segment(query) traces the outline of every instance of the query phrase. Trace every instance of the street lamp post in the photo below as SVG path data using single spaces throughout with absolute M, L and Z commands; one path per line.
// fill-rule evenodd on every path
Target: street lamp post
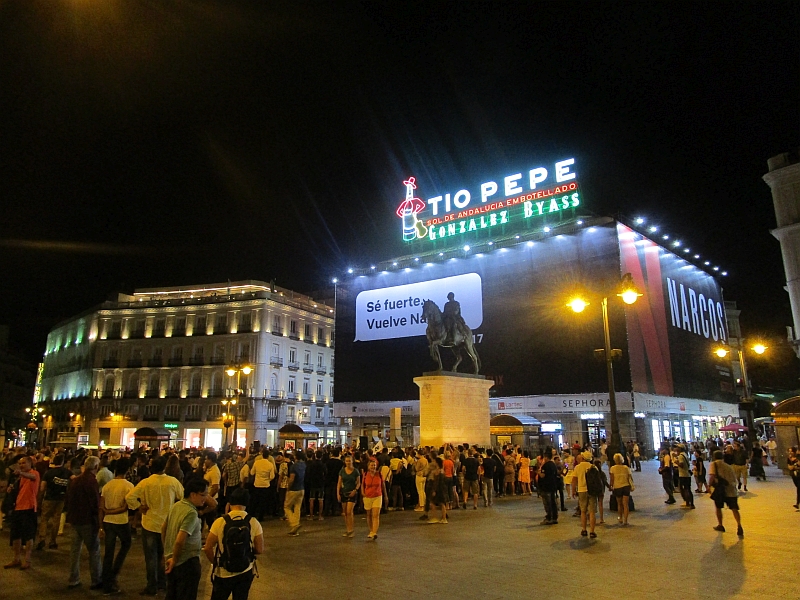
M 230 377 L 236 376 L 236 387 L 234 391 L 235 398 L 222 402 L 226 405 L 229 403 L 233 407 L 234 429 L 232 444 L 238 449 L 238 418 L 241 394 L 244 392 L 240 387 L 240 382 L 241 374 L 247 376 L 252 372 L 253 368 L 251 365 L 237 362 L 226 367 L 225 372 Z
M 609 408 L 611 424 L 611 436 L 609 447 L 613 451 L 608 453 L 608 458 L 613 458 L 614 452 L 620 452 L 624 458 L 626 454 L 621 437 L 618 417 L 613 370 L 613 361 L 611 344 L 608 311 L 608 295 L 604 295 L 601 302 L 604 337 L 604 350 L 609 392 Z M 642 294 L 638 292 L 634 284 L 630 273 L 626 273 L 621 279 L 617 296 L 621 298 L 625 304 L 631 305 L 637 301 Z M 581 313 L 590 303 L 580 297 L 575 297 L 567 304 L 574 312 Z
M 737 351 L 743 391 L 743 395 L 741 402 L 746 413 L 748 433 L 752 439 L 755 432 L 753 424 L 753 419 L 754 411 L 751 387 L 744 350 L 745 340 L 741 338 Z M 761 343 L 756 343 L 751 348 L 756 354 L 761 355 L 766 351 L 768 347 Z M 731 351 L 727 348 L 721 347 L 713 352 L 720 358 L 725 358 Z

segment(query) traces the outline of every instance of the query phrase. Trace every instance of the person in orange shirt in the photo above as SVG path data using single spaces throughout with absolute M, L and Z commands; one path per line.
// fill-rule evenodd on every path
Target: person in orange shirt
M 370 531 L 368 535 L 369 540 L 377 538 L 383 496 L 386 495 L 384 487 L 384 482 L 377 468 L 377 461 L 374 459 L 369 460 L 368 469 L 361 481 L 362 491 L 362 498 L 367 517 L 367 522 Z
M 22 571 L 31 568 L 31 558 L 33 543 L 37 528 L 37 520 L 36 513 L 38 509 L 37 497 L 40 484 L 40 475 L 33 467 L 31 458 L 27 456 L 21 456 L 12 470 L 18 478 L 14 485 L 18 490 L 14 511 L 11 516 L 11 528 L 10 537 L 14 554 L 14 560 L 3 567 L 7 569 L 19 567 Z M 21 559 L 23 544 L 25 549 L 24 561 Z

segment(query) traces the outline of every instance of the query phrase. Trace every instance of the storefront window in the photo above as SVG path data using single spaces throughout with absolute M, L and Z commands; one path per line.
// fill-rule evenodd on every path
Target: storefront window
M 122 431 L 122 438 L 120 444 L 129 448 L 134 448 L 135 441 L 134 438 L 134 434 L 137 428 L 124 428 Z
M 211 448 L 218 451 L 222 445 L 222 430 L 216 428 L 212 429 L 207 429 L 206 431 L 205 448 Z
M 247 430 L 241 428 L 237 430 L 237 443 L 238 447 L 245 448 L 247 447 Z
M 189 448 L 196 448 L 201 446 L 200 433 L 201 429 L 185 429 L 185 436 L 184 447 Z
M 652 430 L 652 434 L 653 448 L 656 452 L 660 449 L 661 433 L 659 423 L 659 421 L 653 418 L 651 422 Z
M 692 441 L 692 431 L 690 421 L 686 420 L 683 421 L 684 433 L 684 437 L 685 441 Z

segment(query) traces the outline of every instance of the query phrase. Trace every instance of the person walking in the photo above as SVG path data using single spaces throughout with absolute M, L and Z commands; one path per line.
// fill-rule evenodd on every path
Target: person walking
M 673 467 L 673 461 L 668 448 L 662 452 L 662 454 L 658 471 L 661 475 L 662 479 L 662 485 L 668 497 L 664 504 L 672 505 L 676 503 L 674 496 Z
M 253 486 L 253 515 L 260 521 L 264 520 L 267 510 L 268 498 L 270 486 L 272 481 L 275 477 L 276 470 L 269 458 L 269 449 L 265 447 L 261 451 L 261 456 L 256 458 L 250 470 L 250 476 Z
M 737 524 L 737 533 L 738 537 L 744 537 L 738 503 L 738 492 L 735 483 L 736 474 L 733 468 L 724 462 L 724 453 L 720 451 L 715 451 L 713 457 L 714 459 L 709 468 L 709 484 L 713 489 L 711 496 L 715 503 L 716 514 L 718 525 L 712 529 L 721 532 L 726 532 L 723 523 L 722 509 L 726 504 L 731 511 Z
M 695 457 L 693 461 L 693 472 L 696 483 L 695 493 L 707 493 L 708 491 L 707 476 L 706 469 L 703 458 L 703 451 L 699 448 L 694 453 Z
M 635 441 L 633 444 L 632 454 L 633 458 L 633 463 L 635 471 L 640 472 L 641 470 L 641 453 L 638 441 Z
M 202 549 L 202 517 L 215 511 L 217 507 L 216 500 L 208 494 L 208 482 L 202 477 L 192 477 L 187 480 L 183 499 L 172 505 L 161 527 L 161 542 L 164 549 L 166 584 L 166 600 L 196 600 L 201 574 L 199 556 Z
M 361 483 L 359 470 L 353 466 L 353 459 L 352 455 L 348 454 L 344 458 L 344 467 L 340 470 L 337 486 L 337 501 L 342 503 L 346 529 L 344 537 L 353 537 L 354 533 L 354 520 L 353 511 Z
M 424 512 L 425 508 L 425 487 L 428 473 L 429 463 L 422 451 L 416 451 L 414 466 L 415 474 L 415 483 L 418 496 L 418 505 L 414 510 L 417 512 Z
M 138 483 L 126 496 L 128 507 L 133 510 L 141 508 L 142 540 L 145 563 L 147 585 L 140 595 L 156 596 L 159 590 L 166 590 L 166 579 L 163 564 L 164 549 L 161 532 L 163 525 L 172 506 L 183 498 L 185 493 L 184 486 L 175 478 L 164 474 L 165 462 L 164 457 L 158 457 L 152 460 L 150 469 L 152 474 Z M 194 479 L 202 479 L 202 476 L 190 474 L 186 478 L 187 484 Z
M 618 522 L 624 526 L 628 526 L 629 510 L 629 504 L 630 494 L 633 489 L 633 480 L 631 470 L 628 466 L 624 464 L 624 457 L 619 452 L 613 455 L 614 465 L 610 469 L 610 485 L 613 494 L 617 500 Z
M 305 489 L 304 485 L 306 469 L 305 454 L 301 448 L 295 451 L 294 461 L 289 468 L 289 477 L 287 485 L 287 490 L 284 508 L 285 512 L 290 528 L 288 535 L 297 537 L 301 528 L 300 518 Z
M 587 519 L 589 526 L 589 537 L 593 538 L 597 537 L 595 530 L 596 525 L 597 497 L 589 493 L 586 474 L 589 469 L 595 468 L 592 462 L 592 454 L 588 451 L 584 451 L 576 456 L 576 463 L 573 473 L 574 477 L 573 488 L 573 498 L 578 497 L 581 522 L 581 536 L 587 536 Z
M 742 490 L 742 484 L 744 487 L 744 492 L 747 492 L 747 483 L 749 456 L 749 453 L 739 440 L 734 442 L 733 457 L 733 466 L 736 477 L 738 490 Z
M 676 465 L 678 472 L 680 493 L 684 501 L 682 508 L 695 509 L 693 493 L 691 488 L 692 482 L 691 463 L 684 444 L 678 445 L 678 453 L 676 461 Z
M 59 528 L 68 486 L 72 475 L 71 471 L 64 466 L 65 457 L 64 453 L 58 453 L 53 458 L 48 469 L 41 478 L 40 495 L 44 494 L 41 509 L 38 536 L 39 540 L 36 549 L 43 550 L 47 539 L 49 539 L 49 548 L 56 550 L 58 546 L 56 540 Z
M 504 480 L 505 494 L 511 496 L 515 496 L 516 468 L 516 459 L 510 448 L 504 460 Z
M 793 505 L 794 509 L 800 509 L 800 458 L 797 447 L 790 447 L 788 453 L 787 468 L 794 484 L 796 489 L 796 499 Z
M 556 498 L 558 487 L 558 468 L 552 459 L 552 448 L 546 447 L 542 457 L 542 464 L 539 470 L 539 475 L 537 487 L 542 500 L 545 511 L 545 519 L 539 524 L 544 525 L 553 525 L 558 523 L 558 508 Z
M 230 512 L 214 521 L 205 543 L 204 552 L 212 566 L 212 589 L 211 600 L 227 600 L 232 595 L 234 600 L 247 600 L 256 570 L 255 565 L 256 556 L 263 553 L 263 528 L 256 518 L 248 514 L 246 508 L 250 500 L 249 490 L 236 487 L 228 496 Z M 230 548 L 226 548 L 226 543 L 230 543 Z
M 496 472 L 497 463 L 493 458 L 493 451 L 490 447 L 486 452 L 486 458 L 484 458 L 482 462 L 483 472 L 483 483 L 484 507 L 491 507 L 493 504 L 494 480 Z
M 106 484 L 101 491 L 101 518 L 103 530 L 101 534 L 104 538 L 105 546 L 102 573 L 104 595 L 118 595 L 122 593 L 116 582 L 132 543 L 126 496 L 135 486 L 124 478 L 129 466 L 129 461 L 123 457 L 116 461 L 114 470 L 115 478 Z M 115 559 L 116 539 L 120 539 L 120 550 Z
M 527 450 L 523 450 L 519 465 L 519 480 L 521 487 L 521 494 L 532 496 L 530 468 L 531 462 L 529 454 Z
M 32 457 L 22 455 L 18 458 L 16 464 L 12 469 L 12 474 L 16 476 L 15 487 L 16 499 L 10 518 L 11 527 L 10 539 L 14 555 L 13 561 L 5 565 L 4 569 L 17 568 L 24 570 L 30 569 L 33 543 L 36 536 L 37 524 L 38 493 L 40 485 L 40 475 L 33 467 Z
M 380 512 L 382 504 L 382 500 L 385 493 L 385 483 L 381 475 L 377 469 L 378 462 L 374 458 L 369 461 L 367 471 L 364 475 L 361 482 L 362 500 L 366 514 L 367 524 L 369 529 L 368 538 L 373 539 L 377 538 L 380 521 Z
M 480 493 L 478 478 L 479 463 L 476 454 L 475 448 L 470 448 L 466 451 L 467 455 L 462 462 L 461 468 L 464 474 L 463 497 L 463 503 L 462 508 L 467 510 L 467 505 L 470 495 L 473 497 L 473 509 L 477 511 L 478 497 Z
M 80 565 L 81 545 L 85 546 L 89 553 L 89 560 L 91 580 L 90 590 L 97 590 L 102 588 L 99 531 L 100 498 L 96 474 L 99 467 L 99 458 L 91 455 L 85 459 L 82 474 L 70 481 L 66 499 L 67 515 L 66 522 L 72 526 L 73 531 L 70 558 L 70 571 L 68 587 L 75 588 L 81 585 L 80 576 Z

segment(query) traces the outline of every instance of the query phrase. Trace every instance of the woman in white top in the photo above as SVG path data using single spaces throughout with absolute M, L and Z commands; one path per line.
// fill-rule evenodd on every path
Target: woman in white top
M 622 454 L 616 453 L 613 458 L 615 463 L 610 469 L 610 485 L 617 500 L 618 521 L 624 526 L 628 526 L 629 506 L 629 498 L 633 483 L 632 474 L 630 468 L 624 464 L 624 460 Z

